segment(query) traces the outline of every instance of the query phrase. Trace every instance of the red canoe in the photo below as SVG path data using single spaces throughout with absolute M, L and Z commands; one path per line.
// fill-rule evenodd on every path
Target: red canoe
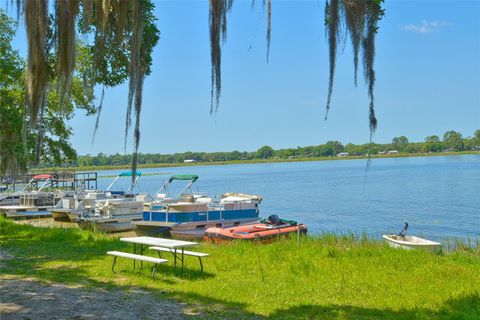
M 301 234 L 307 234 L 307 226 L 304 224 L 294 224 L 286 223 L 277 225 L 273 225 L 265 223 L 259 223 L 257 224 L 251 224 L 228 228 L 208 228 L 205 233 L 204 240 L 213 242 L 218 244 L 228 242 L 232 240 L 252 240 L 264 242 L 269 242 L 286 235 L 298 233 L 299 230 Z

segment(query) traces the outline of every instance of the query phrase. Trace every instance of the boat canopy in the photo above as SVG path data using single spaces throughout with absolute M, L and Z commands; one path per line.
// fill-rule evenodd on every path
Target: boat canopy
M 192 184 L 197 180 L 198 180 L 199 176 L 194 174 L 177 174 L 179 175 L 174 175 L 169 178 L 168 181 L 164 181 L 163 185 L 154 193 L 158 195 L 163 189 L 165 192 L 165 194 L 169 194 L 168 187 L 170 183 L 175 180 L 181 180 L 188 181 L 186 186 L 182 189 L 178 196 L 179 197 L 185 193 L 185 191 L 191 189 Z
M 38 190 L 34 191 L 35 192 L 39 192 L 46 186 L 50 183 L 50 179 L 52 179 L 52 175 L 46 174 L 40 174 L 33 176 L 30 181 L 26 184 L 22 191 L 25 191 L 30 188 L 33 187 L 33 181 L 37 181 L 38 184 L 38 180 L 45 180 L 39 188 Z
M 170 183 L 174 180 L 190 180 L 193 182 L 194 182 L 199 178 L 198 175 L 190 174 L 182 174 L 178 175 L 174 175 L 169 178 L 168 183 Z
M 143 173 L 136 171 L 138 172 L 131 173 L 133 172 L 129 171 L 127 172 L 123 172 L 118 175 L 120 177 L 129 177 L 134 175 L 137 176 L 141 176 L 142 174 Z
M 124 192 L 127 194 L 132 193 L 134 188 L 137 184 L 142 174 L 143 173 L 136 171 L 137 172 L 126 171 L 128 172 L 123 172 L 119 174 L 118 175 L 113 181 L 105 190 L 106 191 L 110 191 L 111 188 L 115 185 L 116 181 L 122 177 L 135 177 L 134 180 L 129 188 Z
M 46 179 L 51 179 L 52 177 L 51 175 L 45 174 L 41 174 L 33 176 L 33 179 L 37 180 Z

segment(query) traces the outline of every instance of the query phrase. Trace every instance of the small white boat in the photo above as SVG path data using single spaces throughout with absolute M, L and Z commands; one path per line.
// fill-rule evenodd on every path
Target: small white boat
M 441 249 L 441 243 L 436 242 L 421 238 L 413 236 L 393 235 L 383 235 L 383 237 L 391 247 L 405 249 L 409 250 L 416 249 L 422 249 L 428 251 L 435 251 Z
M 134 229 L 133 221 L 137 221 L 142 220 L 143 214 L 143 203 L 147 201 L 153 201 L 152 197 L 146 194 L 140 194 L 134 195 L 133 191 L 136 186 L 141 175 L 141 172 L 121 172 L 115 179 L 102 195 L 103 200 L 98 199 L 91 203 L 90 209 L 79 213 L 76 221 L 78 226 L 83 229 L 88 229 L 105 232 L 120 232 Z M 134 175 L 135 179 L 129 189 L 120 196 L 115 198 L 110 189 L 120 177 L 131 177 Z M 75 211 L 80 211 L 80 208 Z
M 83 214 L 77 221 L 78 226 L 82 229 L 87 230 L 87 229 L 105 232 L 119 232 L 131 230 L 134 228 L 133 221 L 137 221 L 142 220 L 143 213 L 142 212 L 144 195 L 140 195 L 130 198 L 110 199 L 95 202 L 94 212 Z

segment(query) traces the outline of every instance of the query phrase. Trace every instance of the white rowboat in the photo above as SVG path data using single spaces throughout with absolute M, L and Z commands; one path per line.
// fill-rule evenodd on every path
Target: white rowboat
M 416 249 L 420 249 L 428 251 L 435 251 L 441 249 L 441 243 L 436 242 L 421 238 L 413 236 L 384 235 L 383 237 L 391 247 L 404 249 L 409 250 Z

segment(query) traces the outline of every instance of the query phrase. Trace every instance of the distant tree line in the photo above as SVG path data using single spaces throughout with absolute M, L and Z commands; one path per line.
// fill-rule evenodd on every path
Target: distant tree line
M 182 163 L 186 160 L 193 160 L 197 162 L 217 162 L 241 160 L 274 159 L 287 159 L 317 157 L 334 157 L 341 153 L 345 156 L 356 156 L 375 155 L 397 150 L 399 154 L 412 153 L 424 153 L 470 151 L 480 151 L 480 129 L 475 131 L 473 137 L 464 138 L 461 133 L 454 131 L 448 131 L 441 137 L 434 135 L 426 137 L 423 142 L 410 142 L 407 137 L 403 136 L 393 138 L 391 143 L 386 144 L 368 143 L 357 145 L 350 143 L 344 145 L 338 141 L 330 141 L 320 145 L 275 150 L 269 146 L 263 146 L 256 151 L 250 152 L 233 151 L 229 152 L 189 152 L 170 154 L 139 153 L 138 164 Z M 76 160 L 64 165 L 81 167 L 88 166 L 107 166 L 126 165 L 130 164 L 132 155 L 115 154 L 111 155 L 100 153 L 95 156 L 91 155 L 79 156 Z M 59 165 L 54 163 L 42 163 L 42 166 Z

